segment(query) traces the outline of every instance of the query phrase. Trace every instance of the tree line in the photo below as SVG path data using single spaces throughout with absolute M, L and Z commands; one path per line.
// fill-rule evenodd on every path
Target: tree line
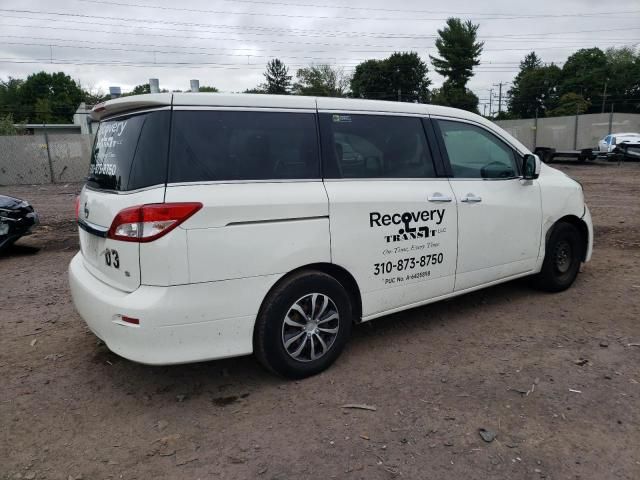
M 508 110 L 501 118 L 525 118 L 568 115 L 609 111 L 613 108 L 618 112 L 640 113 L 640 52 L 628 47 L 608 48 L 605 52 L 598 48 L 581 49 L 569 56 L 561 68 L 553 63 L 545 64 L 535 52 L 530 53 L 521 61 L 519 70 L 508 93 Z

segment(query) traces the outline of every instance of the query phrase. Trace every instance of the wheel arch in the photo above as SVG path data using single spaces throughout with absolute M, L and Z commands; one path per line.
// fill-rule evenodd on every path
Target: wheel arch
M 332 263 L 327 263 L 322 262 L 304 265 L 290 271 L 281 277 L 267 292 L 262 300 L 259 310 L 258 316 L 263 308 L 265 301 L 275 289 L 292 276 L 304 271 L 318 271 L 326 274 L 332 277 L 336 280 L 344 287 L 350 298 L 352 306 L 354 323 L 359 323 L 362 316 L 362 296 L 357 282 L 351 273 L 343 267 Z
M 582 242 L 582 248 L 581 257 L 582 261 L 586 260 L 587 251 L 589 243 L 589 230 L 587 224 L 580 218 L 574 215 L 565 215 L 557 220 L 547 231 L 545 239 L 545 252 L 547 249 L 548 243 L 552 233 L 557 226 L 562 223 L 567 223 L 576 227 L 580 235 Z

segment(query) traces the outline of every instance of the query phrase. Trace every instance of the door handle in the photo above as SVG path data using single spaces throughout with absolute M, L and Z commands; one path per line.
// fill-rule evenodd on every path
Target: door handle
M 438 192 L 436 192 L 432 195 L 427 197 L 429 202 L 443 203 L 450 202 L 452 201 L 452 197 L 446 196 Z
M 469 203 L 474 203 L 481 202 L 482 198 L 471 193 L 468 193 L 466 196 L 461 199 L 462 202 Z

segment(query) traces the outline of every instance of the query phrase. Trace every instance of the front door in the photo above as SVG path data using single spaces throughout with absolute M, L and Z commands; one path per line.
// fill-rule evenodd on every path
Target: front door
M 520 176 L 519 155 L 514 149 L 487 129 L 481 126 L 460 121 L 436 120 L 444 151 L 443 155 L 450 163 L 452 176 L 450 181 L 458 206 L 458 252 L 455 290 L 458 291 L 532 271 L 535 267 L 541 240 L 541 200 L 538 180 L 523 180 Z
M 444 177 L 438 178 L 420 117 L 342 112 L 320 112 L 325 184 L 329 200 L 332 262 L 343 267 L 354 276 L 362 295 L 364 320 L 453 292 L 457 249 L 456 241 L 457 235 L 456 204 L 448 180 Z

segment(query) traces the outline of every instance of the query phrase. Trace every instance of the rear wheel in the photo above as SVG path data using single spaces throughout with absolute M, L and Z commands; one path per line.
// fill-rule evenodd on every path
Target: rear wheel
M 554 227 L 546 247 L 546 253 L 541 272 L 534 277 L 534 285 L 540 289 L 551 292 L 559 292 L 565 290 L 571 286 L 578 274 L 584 249 L 583 241 L 577 228 L 569 223 L 562 222 Z
M 301 378 L 317 374 L 330 366 L 340 354 L 350 335 L 352 323 L 352 308 L 349 296 L 342 285 L 331 276 L 318 271 L 303 271 L 286 279 L 272 291 L 265 300 L 257 319 L 254 336 L 254 351 L 261 363 L 270 370 L 280 375 L 291 378 Z

